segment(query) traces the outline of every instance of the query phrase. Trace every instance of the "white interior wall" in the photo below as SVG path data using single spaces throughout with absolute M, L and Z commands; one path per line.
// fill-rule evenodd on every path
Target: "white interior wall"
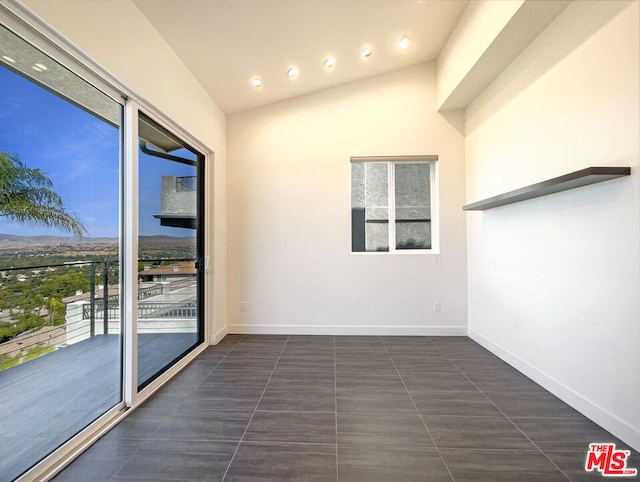
M 464 198 L 463 136 L 435 110 L 435 71 L 431 63 L 343 86 L 230 117 L 228 121 L 229 265 L 229 331 L 245 333 L 417 334 L 466 334 L 465 220 L 461 208 Z M 416 154 L 439 154 L 441 234 L 441 264 L 435 254 L 351 254 L 350 157 L 369 155 L 411 155 Z M 434 313 L 433 303 L 439 300 L 443 311 Z M 240 311 L 240 302 L 246 302 L 247 311 Z
M 467 203 L 590 166 L 632 166 L 631 176 L 482 212 L 467 213 L 469 335 L 630 444 L 640 450 L 640 190 L 638 176 L 640 153 L 639 43 L 638 2 L 573 2 L 466 111 L 466 159 Z
M 496 40 L 500 33 L 523 5 L 526 0 L 503 0 L 498 2 L 490 0 L 474 0 L 469 3 L 448 39 L 438 58 L 437 79 L 437 105 L 442 106 L 449 97 L 464 80 L 467 75 Z
M 213 300 L 213 316 L 207 316 L 211 324 L 211 333 L 215 334 L 226 326 L 226 212 L 226 116 L 216 105 L 177 56 L 131 0 L 96 1 L 92 0 L 25 0 L 25 5 L 42 18 L 125 85 L 138 97 L 145 100 L 209 148 L 215 154 L 207 166 L 208 197 L 208 206 L 214 206 L 208 220 L 211 238 L 209 245 L 213 253 L 212 268 L 207 276 L 207 285 Z

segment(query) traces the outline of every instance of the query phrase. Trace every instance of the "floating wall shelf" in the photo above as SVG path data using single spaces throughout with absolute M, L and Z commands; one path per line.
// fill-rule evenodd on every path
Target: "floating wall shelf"
M 630 175 L 630 167 L 590 167 L 538 183 L 463 206 L 463 210 L 484 210 L 546 195 L 563 191 L 620 177 Z

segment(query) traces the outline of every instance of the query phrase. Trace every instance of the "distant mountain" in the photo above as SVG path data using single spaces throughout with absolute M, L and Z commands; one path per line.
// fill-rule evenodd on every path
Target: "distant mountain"
M 42 246 L 73 245 L 108 244 L 118 244 L 118 238 L 102 237 L 93 238 L 89 237 L 77 238 L 79 237 L 53 236 L 48 235 L 32 236 L 22 236 L 0 233 L 0 248 L 21 248 Z
M 43 246 L 59 246 L 82 245 L 117 245 L 120 239 L 113 237 L 85 237 L 81 238 L 66 236 L 51 236 L 47 235 L 35 236 L 20 236 L 0 233 L 0 249 L 7 248 L 25 248 Z M 156 235 L 152 236 L 140 236 L 139 243 L 145 246 L 156 245 L 167 246 L 186 245 L 195 244 L 195 238 L 189 237 L 175 237 L 163 235 Z

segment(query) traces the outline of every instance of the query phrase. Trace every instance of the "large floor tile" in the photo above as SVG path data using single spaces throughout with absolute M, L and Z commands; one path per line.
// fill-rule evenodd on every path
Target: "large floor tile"
M 338 345 L 334 347 L 336 359 L 351 358 L 383 359 L 389 359 L 390 357 L 387 349 L 383 346 L 377 344 L 373 345 L 362 344 L 358 345 L 344 346 Z
M 237 481 L 283 481 L 287 480 L 308 481 L 324 481 L 328 482 L 337 480 L 336 457 L 336 445 L 308 444 L 275 444 L 243 442 L 240 446 L 231 464 L 224 480 L 228 482 Z
M 553 395 L 545 391 L 537 392 L 528 391 L 516 392 L 485 392 L 488 398 L 508 417 L 583 417 L 580 413 Z
M 339 388 L 337 391 L 337 408 L 338 412 L 349 413 L 362 413 L 401 414 L 416 414 L 416 409 L 408 393 L 405 389 L 393 390 L 374 388 L 351 388 L 343 389 Z
M 202 359 L 198 358 L 193 361 L 187 366 L 181 370 L 179 379 L 182 383 L 187 380 L 200 381 L 208 375 L 223 358 L 218 359 L 214 362 L 209 359 Z
M 143 407 L 148 411 L 154 410 L 158 412 L 160 416 L 162 416 L 168 413 L 172 413 L 173 411 L 181 408 L 184 400 L 188 396 L 192 393 L 194 389 L 190 390 L 185 394 L 178 391 L 168 391 L 163 388 L 146 400 Z
M 338 389 L 353 388 L 371 388 L 383 390 L 404 390 L 405 386 L 397 372 L 388 371 L 382 372 L 345 371 L 344 371 L 336 373 L 336 386 Z
M 394 359 L 394 364 L 402 376 L 405 372 L 418 370 L 429 371 L 451 372 L 458 373 L 459 371 L 455 365 L 450 361 L 444 358 L 430 357 L 432 358 L 412 359 L 406 358 Z
M 400 481 L 404 482 L 421 481 L 448 481 L 452 480 L 446 467 L 437 451 L 431 448 L 397 447 L 381 446 L 373 444 L 360 444 L 356 445 L 338 445 L 338 472 L 340 482 L 377 482 Z
M 412 390 L 410 393 L 417 408 L 420 413 L 427 417 L 442 415 L 479 416 L 486 416 L 501 417 L 502 415 L 495 405 L 491 402 L 480 392 L 434 392 L 419 390 Z
M 223 476 L 239 443 L 202 441 L 171 441 L 151 441 L 143 444 L 117 471 L 113 480 L 117 481 L 120 476 L 125 480 L 146 480 L 159 481 L 166 480 L 221 481 Z
M 280 389 L 315 388 L 335 389 L 335 371 L 333 367 L 322 369 L 279 368 L 274 371 L 269 380 L 267 388 Z
M 238 369 L 242 370 L 247 369 L 272 371 L 278 361 L 278 357 L 231 357 L 227 356 L 215 367 L 218 369 Z
M 517 370 L 507 363 L 494 356 L 483 359 L 460 359 L 452 361 L 461 372 L 470 375 L 481 375 L 485 374 L 496 375 L 511 375 L 520 373 Z
M 336 356 L 335 361 L 335 365 L 337 372 L 344 371 L 356 371 L 375 372 L 390 371 L 396 373 L 398 373 L 390 357 L 386 356 L 380 356 L 376 355 L 375 357 L 359 356 L 350 355 L 341 357 Z
M 349 376 L 356 376 L 365 377 L 374 373 L 378 376 L 394 377 L 399 376 L 394 364 L 381 364 L 374 367 L 370 366 L 363 362 L 357 362 L 359 363 L 341 364 L 336 364 L 336 377 Z
M 334 349 L 333 345 L 316 345 L 308 344 L 290 345 L 288 344 L 282 352 L 281 357 L 284 358 L 299 357 L 303 358 L 312 357 L 329 357 L 333 358 L 334 354 Z
M 509 420 L 503 417 L 457 416 L 450 416 L 423 416 L 430 432 L 437 446 L 442 448 L 477 449 L 518 449 L 527 450 L 535 448 Z
M 218 346 L 209 346 L 202 352 L 198 356 L 198 360 L 209 360 L 218 358 L 218 359 L 223 357 L 232 349 L 232 345 L 226 345 L 229 348 L 225 349 L 223 348 L 225 345 L 221 344 L 219 349 Z
M 433 337 L 421 336 L 381 336 L 381 341 L 388 347 L 397 346 L 402 348 L 403 347 L 419 346 L 422 347 L 429 347 L 433 346 Z
M 551 450 L 561 450 L 582 451 L 586 454 L 590 443 L 598 442 L 607 443 L 616 443 L 618 449 L 629 449 L 627 445 L 593 422 L 585 417 L 553 418 L 530 417 L 522 418 L 510 418 L 516 425 L 521 430 L 544 451 Z
M 229 352 L 233 349 L 236 343 L 220 343 L 217 345 L 208 347 L 202 354 L 205 358 L 212 357 L 217 357 L 221 358 L 225 356 Z
M 174 410 L 157 409 L 147 408 L 143 406 L 133 412 L 112 429 L 108 434 L 109 437 L 121 439 L 144 440 L 150 438 L 164 422 L 173 416 Z
M 334 347 L 335 343 L 334 341 L 335 337 L 331 335 L 296 335 L 294 336 L 289 336 L 287 343 L 287 347 L 304 346 L 325 346 Z
M 278 364 L 290 364 L 300 360 L 308 361 L 315 360 L 319 362 L 327 362 L 334 363 L 334 353 L 333 349 L 323 349 L 319 350 L 315 349 L 299 348 L 297 349 L 285 350 L 279 359 Z
M 184 395 L 192 391 L 200 385 L 207 375 L 197 376 L 186 375 L 183 377 L 181 376 L 175 377 L 167 382 L 157 393 L 162 393 Z M 207 371 L 207 373 L 211 373 L 213 369 Z
M 263 411 L 290 411 L 335 412 L 336 408 L 336 403 L 335 388 L 332 386 L 328 388 L 289 388 L 285 389 L 267 388 L 264 393 L 258 406 L 258 410 Z
M 399 362 L 410 363 L 416 363 L 440 361 L 448 361 L 446 357 L 434 349 L 430 350 L 404 350 L 396 349 L 398 350 L 388 352 L 390 357 L 397 363 Z
M 108 481 L 118 470 L 136 451 L 143 442 L 116 438 L 112 437 L 108 434 L 97 443 L 91 447 L 78 459 L 71 464 L 55 477 L 55 482 L 85 482 L 87 481 L 98 482 Z
M 381 338 L 377 336 L 335 336 L 335 344 L 336 348 L 345 347 L 373 347 L 378 348 L 384 350 L 384 345 Z
M 443 344 L 437 345 L 437 348 L 442 355 L 452 360 L 472 360 L 476 361 L 480 359 L 491 359 L 495 358 L 495 355 L 479 345 L 475 344 L 453 344 Z
M 252 414 L 251 412 L 213 411 L 197 410 L 199 411 L 182 411 L 173 415 L 160 425 L 154 433 L 154 439 L 161 440 L 167 440 L 236 441 L 240 442 Z
M 338 413 L 337 421 L 338 427 L 338 444 L 345 445 L 374 444 L 395 447 L 434 447 L 433 442 L 417 413 L 413 415 L 391 415 Z
M 260 390 L 264 389 L 271 375 L 271 371 L 257 370 L 232 370 L 216 369 L 204 379 L 198 387 L 215 387 L 220 389 L 235 388 L 242 388 Z
M 223 347 L 229 345 L 234 345 L 239 342 L 242 338 L 246 336 L 247 335 L 237 334 L 228 334 L 221 340 L 215 345 L 208 348 L 211 349 L 218 349 L 219 347 Z
M 492 373 L 488 371 L 481 373 L 464 373 L 478 389 L 484 392 L 528 392 L 539 393 L 544 390 L 537 384 L 522 374 L 516 371 L 508 371 L 502 372 L 500 369 L 498 372 Z
M 276 369 L 294 369 L 317 370 L 334 370 L 335 362 L 333 355 L 320 355 L 316 356 L 298 357 L 293 356 L 279 359 Z
M 478 388 L 465 376 L 459 372 L 445 371 L 419 370 L 411 370 L 402 370 L 401 377 L 409 391 L 418 390 L 436 392 L 446 392 L 450 391 L 457 392 L 479 392 Z
M 231 358 L 238 357 L 249 357 L 272 358 L 278 358 L 283 352 L 284 347 L 280 345 L 273 345 L 256 346 L 253 344 L 247 343 L 249 344 L 240 344 L 232 350 L 228 352 L 226 356 Z
M 238 343 L 242 345 L 252 344 L 259 345 L 279 345 L 283 346 L 286 344 L 290 337 L 289 335 L 264 335 L 244 334 Z
M 248 441 L 281 442 L 317 443 L 336 443 L 336 417 L 334 412 L 265 412 L 257 411 L 250 422 L 243 440 Z
M 518 481 L 527 482 L 568 481 L 567 477 L 551 462 L 541 453 L 535 450 L 527 451 L 463 450 L 442 449 L 441 453 L 456 482 L 471 482 L 502 481 L 507 482 Z
M 253 411 L 256 407 L 264 389 L 256 388 L 229 387 L 207 386 L 202 386 L 193 392 L 192 396 L 185 398 L 182 402 L 181 409 L 192 410 L 220 410 L 243 411 Z

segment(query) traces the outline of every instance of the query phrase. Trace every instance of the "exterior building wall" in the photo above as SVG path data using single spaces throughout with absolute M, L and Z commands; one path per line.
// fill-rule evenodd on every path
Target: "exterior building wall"
M 162 176 L 161 199 L 161 214 L 187 214 L 192 216 L 196 216 L 196 191 L 195 186 L 191 186 L 187 183 L 180 183 L 186 178 L 179 178 L 175 176 Z

